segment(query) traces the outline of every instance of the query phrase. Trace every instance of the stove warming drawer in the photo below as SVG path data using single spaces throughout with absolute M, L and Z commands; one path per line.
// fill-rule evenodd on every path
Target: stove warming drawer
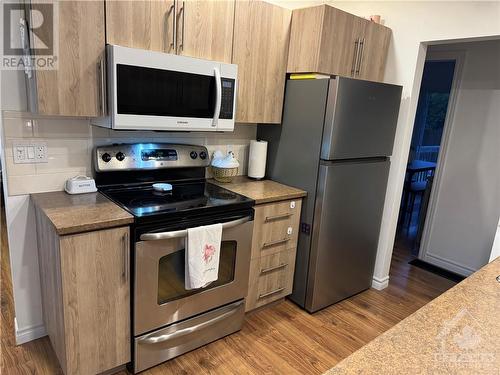
M 168 360 L 240 330 L 242 326 L 244 318 L 244 299 L 171 325 L 148 334 L 135 338 L 134 343 L 134 373 L 142 371 Z

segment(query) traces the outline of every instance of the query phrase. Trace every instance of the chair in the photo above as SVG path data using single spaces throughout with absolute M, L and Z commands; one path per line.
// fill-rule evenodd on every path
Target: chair
M 415 206 L 416 197 L 419 196 L 421 197 L 421 203 L 420 207 L 422 206 L 423 196 L 429 184 L 429 180 L 433 175 L 434 170 L 428 170 L 420 172 L 414 174 L 412 180 L 409 185 L 409 188 L 407 192 L 408 196 L 408 206 L 405 208 L 408 215 L 407 232 L 409 231 L 411 225 L 413 213 Z M 419 209 L 418 219 L 420 216 L 421 210 Z

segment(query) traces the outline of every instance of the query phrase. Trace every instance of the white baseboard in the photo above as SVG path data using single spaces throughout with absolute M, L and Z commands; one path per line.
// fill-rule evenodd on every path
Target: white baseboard
M 373 277 L 372 282 L 372 288 L 373 288 L 377 290 L 382 290 L 388 287 L 389 283 L 389 276 L 387 276 L 383 278 Z
M 16 345 L 20 345 L 33 340 L 46 336 L 47 334 L 44 324 L 29 327 L 21 329 L 18 329 L 17 320 L 15 322 L 16 332 L 15 331 L 16 340 Z
M 470 275 L 476 271 L 469 267 L 454 261 L 446 259 L 431 252 L 428 249 L 422 260 L 436 266 L 444 269 L 458 274 L 466 277 Z

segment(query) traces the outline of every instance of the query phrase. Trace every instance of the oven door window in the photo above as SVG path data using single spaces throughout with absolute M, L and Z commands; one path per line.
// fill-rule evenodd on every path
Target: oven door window
M 117 114 L 164 116 L 181 117 L 210 118 L 214 116 L 216 90 L 215 85 L 215 77 L 211 76 L 174 71 L 159 69 L 117 64 L 116 70 L 117 80 Z
M 237 241 L 221 241 L 221 250 L 219 264 L 218 280 L 213 282 L 203 289 L 185 290 L 185 248 L 160 258 L 159 262 L 158 281 L 158 304 L 161 305 L 169 302 L 178 299 L 207 290 L 230 283 L 234 280 L 236 261 Z

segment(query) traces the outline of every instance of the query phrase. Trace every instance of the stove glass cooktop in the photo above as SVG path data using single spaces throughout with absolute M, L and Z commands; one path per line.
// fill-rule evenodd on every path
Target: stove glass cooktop
M 153 189 L 152 185 L 146 185 L 114 188 L 110 187 L 101 190 L 101 192 L 135 216 L 142 217 L 196 210 L 204 210 L 222 208 L 229 208 L 243 206 L 249 207 L 253 206 L 253 201 L 250 199 L 222 188 L 216 185 L 204 182 L 184 182 L 180 183 L 172 183 L 172 190 L 168 192 L 161 192 Z

